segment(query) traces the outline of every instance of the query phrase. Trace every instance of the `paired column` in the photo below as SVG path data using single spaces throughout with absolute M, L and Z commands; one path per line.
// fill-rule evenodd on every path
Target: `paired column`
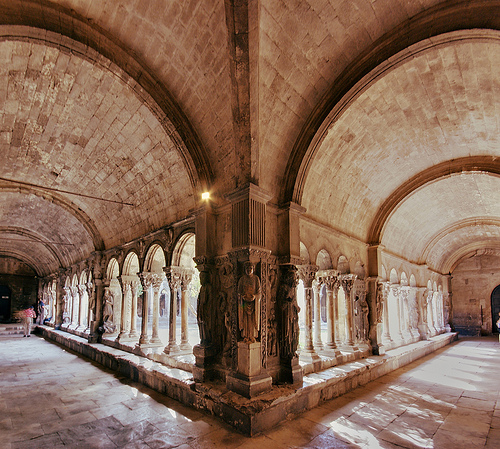
M 137 326 L 137 317 L 138 295 L 138 288 L 140 284 L 140 281 L 131 281 L 131 316 L 130 329 L 129 338 L 134 339 L 138 337 Z
M 152 307 L 153 311 L 152 320 L 152 334 L 151 343 L 156 345 L 162 343 L 159 337 L 159 294 L 164 277 L 163 273 L 162 275 L 155 273 L 151 275 L 152 298 L 153 302 Z
M 382 303 L 383 305 L 383 336 L 384 344 L 386 344 L 393 341 L 390 334 L 389 323 L 388 299 L 389 287 L 388 283 L 381 283 L 381 292 L 383 299 Z
M 312 332 L 313 312 L 312 284 L 315 278 L 316 272 L 318 271 L 318 267 L 314 265 L 304 265 L 299 267 L 299 278 L 303 281 L 305 292 L 305 345 L 304 349 L 301 353 L 301 355 L 305 355 L 315 359 L 319 359 L 319 357 L 314 349 Z
M 141 328 L 141 332 L 139 340 L 138 346 L 144 346 L 149 344 L 148 329 L 148 316 L 149 312 L 150 290 L 152 281 L 149 275 L 151 273 L 138 273 L 139 278 L 143 288 L 142 314 Z
M 314 345 L 316 349 L 322 349 L 323 347 L 321 336 L 321 309 L 320 292 L 322 284 L 321 280 L 314 280 L 312 286 L 313 293 L 314 299 Z
M 127 317 L 128 307 L 127 307 L 129 295 L 131 294 L 131 282 L 124 279 L 120 275 L 119 280 L 122 291 L 121 319 L 120 320 L 120 332 L 116 339 L 118 341 L 122 341 L 128 337 L 127 322 Z
M 349 274 L 340 276 L 340 281 L 345 294 L 346 304 L 346 313 L 347 339 L 346 343 L 350 346 L 354 346 L 354 314 L 352 298 L 351 294 L 353 285 L 357 275 Z
M 339 286 L 339 282 L 336 274 L 332 273 L 329 273 L 322 279 L 326 286 L 327 298 L 327 336 L 326 347 L 329 349 L 337 349 L 337 345 L 335 341 L 336 337 L 335 328 L 335 316 L 338 316 L 337 309 L 337 295 Z
M 78 326 L 78 330 L 82 330 L 82 331 L 86 329 L 86 323 L 84 323 L 86 312 L 84 308 L 85 305 L 83 300 L 82 300 L 84 296 L 87 292 L 86 285 L 84 284 L 80 284 L 76 287 L 78 288 L 79 302 Z
M 189 286 L 191 282 L 193 276 L 191 272 L 185 271 L 182 276 L 181 285 L 181 290 L 182 294 L 181 299 L 181 343 L 180 347 L 184 352 L 184 350 L 189 351 L 191 350 L 191 346 L 189 342 L 188 328 L 189 296 Z
M 170 290 L 170 304 L 169 327 L 169 341 L 164 350 L 165 354 L 171 354 L 179 351 L 179 347 L 177 343 L 176 321 L 177 319 L 177 293 L 181 285 L 182 277 L 180 271 L 172 267 L 164 268 L 169 284 Z

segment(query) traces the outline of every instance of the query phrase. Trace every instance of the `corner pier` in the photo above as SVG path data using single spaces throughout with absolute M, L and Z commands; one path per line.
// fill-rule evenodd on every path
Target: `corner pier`
M 458 339 L 458 333 L 447 333 L 391 350 L 380 356 L 373 356 L 336 366 L 314 373 L 304 374 L 302 385 L 273 385 L 270 391 L 261 394 L 253 398 L 247 398 L 229 390 L 223 381 L 196 383 L 191 372 L 169 367 L 144 357 L 99 343 L 90 343 L 84 338 L 44 326 L 36 326 L 36 332 L 40 334 L 47 340 L 52 341 L 94 361 L 132 380 L 143 384 L 186 405 L 206 412 L 218 417 L 245 435 L 251 436 L 272 428 L 284 420 L 294 417 L 305 411 L 353 390 L 435 351 Z

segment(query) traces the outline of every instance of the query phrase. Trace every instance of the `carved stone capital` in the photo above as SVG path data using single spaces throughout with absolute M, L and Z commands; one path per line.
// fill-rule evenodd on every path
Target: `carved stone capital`
M 300 265 L 298 268 L 298 273 L 300 280 L 302 280 L 305 288 L 312 288 L 312 284 L 315 279 L 316 273 L 318 271 L 318 267 L 315 265 Z
M 173 290 L 177 290 L 181 286 L 183 271 L 181 267 L 176 267 L 170 266 L 172 267 L 164 267 L 164 271 L 168 281 L 171 289 Z
M 352 288 L 357 277 L 355 274 L 344 274 L 339 276 L 339 280 L 347 296 L 351 294 Z

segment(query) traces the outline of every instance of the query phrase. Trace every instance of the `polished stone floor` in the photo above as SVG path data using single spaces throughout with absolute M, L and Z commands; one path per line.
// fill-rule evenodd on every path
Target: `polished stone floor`
M 249 438 L 232 431 L 230 427 L 213 417 L 190 409 L 149 389 L 122 377 L 39 337 L 24 338 L 20 335 L 0 337 L 0 449 L 34 448 L 38 449 L 79 448 L 238 448 L 277 449 L 298 447 L 317 448 L 496 448 L 500 448 L 500 344 L 497 338 L 489 337 L 464 339 L 335 400 L 327 403 L 256 437 Z

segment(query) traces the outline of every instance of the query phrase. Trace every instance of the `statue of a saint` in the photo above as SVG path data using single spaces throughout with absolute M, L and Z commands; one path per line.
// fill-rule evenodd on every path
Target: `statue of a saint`
M 197 305 L 197 316 L 200 338 L 200 344 L 206 346 L 210 345 L 212 342 L 211 334 L 212 326 L 212 313 L 211 309 L 212 305 L 211 297 L 212 293 L 212 287 L 210 281 L 210 275 L 208 271 L 200 271 L 200 279 L 201 287 L 199 293 Z
M 300 309 L 297 302 L 296 295 L 296 287 L 298 283 L 296 270 L 295 267 L 289 267 L 285 273 L 279 287 L 278 299 L 281 310 L 281 328 L 280 347 L 281 357 L 285 359 L 293 359 L 296 355 L 299 337 L 299 331 L 298 316 Z
M 104 297 L 103 318 L 103 322 L 102 331 L 108 333 L 113 333 L 117 327 L 114 323 L 113 309 L 114 301 L 114 296 L 112 292 L 109 288 L 105 289 Z
M 245 274 L 240 279 L 238 283 L 238 321 L 239 327 L 243 341 L 247 343 L 254 343 L 257 339 L 259 335 L 260 325 L 260 312 L 261 286 L 259 277 L 254 274 L 254 266 L 251 262 L 247 261 L 244 265 Z

